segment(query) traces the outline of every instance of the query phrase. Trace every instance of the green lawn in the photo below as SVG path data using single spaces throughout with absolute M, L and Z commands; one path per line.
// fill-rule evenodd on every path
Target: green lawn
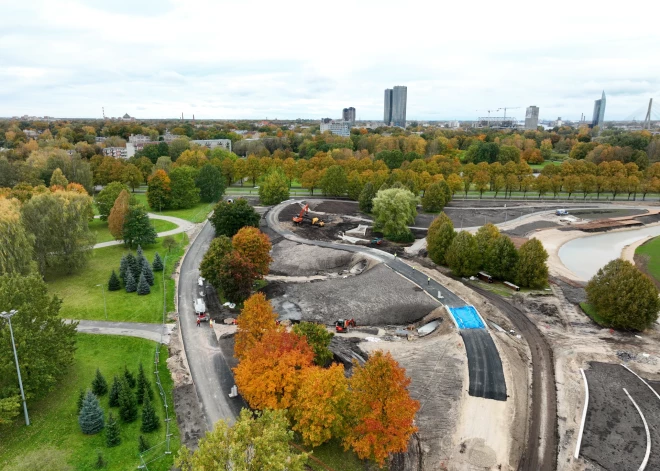
M 646 263 L 646 269 L 651 276 L 660 282 L 660 237 L 655 237 L 637 248 L 634 254 L 647 255 L 648 259 Z
M 545 166 L 550 165 L 559 165 L 563 162 L 559 161 L 551 160 L 547 160 L 540 164 L 530 164 L 530 167 L 535 170 L 540 170 L 544 168 Z
M 121 258 L 128 250 L 122 245 L 94 249 L 88 264 L 83 270 L 72 275 L 66 275 L 51 271 L 46 274 L 46 279 L 50 292 L 56 294 L 63 299 L 61 314 L 64 318 L 99 320 L 105 320 L 103 289 L 96 284 L 105 285 L 105 296 L 107 307 L 108 320 L 115 321 L 144 322 L 159 323 L 162 319 L 162 303 L 163 297 L 162 272 L 155 272 L 155 283 L 149 295 L 139 296 L 135 293 L 127 293 L 123 290 L 111 292 L 107 291 L 107 283 L 112 270 L 118 271 Z M 175 263 L 183 254 L 187 241 L 187 236 L 183 233 L 173 236 L 179 245 L 166 259 L 167 311 L 174 311 L 174 281 L 170 277 Z M 168 252 L 162 246 L 162 237 L 152 246 L 144 249 L 144 254 L 151 263 L 157 250 L 163 258 Z
M 137 201 L 145 206 L 151 212 L 168 216 L 176 217 L 190 221 L 194 223 L 199 223 L 204 221 L 215 205 L 215 203 L 199 203 L 193 207 L 188 209 L 172 210 L 167 210 L 159 211 L 158 208 L 150 210 L 145 193 L 135 193 L 133 195 Z
M 95 219 L 89 223 L 89 229 L 97 235 L 96 243 L 108 242 L 114 240 L 108 228 L 108 222 L 95 217 Z M 151 222 L 157 233 L 171 230 L 176 228 L 177 225 L 168 221 L 156 219 L 151 219 Z
M 36 402 L 28 403 L 31 425 L 26 427 L 21 416 L 11 425 L 0 427 L 0 469 L 4 469 L 14 460 L 19 460 L 25 455 L 47 447 L 54 447 L 64 452 L 74 469 L 80 471 L 92 470 L 99 450 L 108 463 L 107 471 L 122 471 L 137 469 L 139 462 L 137 444 L 141 419 L 127 425 L 120 422 L 122 443 L 118 447 L 109 448 L 105 447 L 105 432 L 90 436 L 81 434 L 77 420 L 76 403 L 79 390 L 89 388 L 98 366 L 110 385 L 114 375 L 122 372 L 125 364 L 137 374 L 138 362 L 142 362 L 154 389 L 154 405 L 162 426 L 156 431 L 145 435 L 152 446 L 163 442 L 165 434 L 163 404 L 155 384 L 153 365 L 156 342 L 130 337 L 78 334 L 77 349 L 74 363 L 68 373 L 48 396 Z M 166 455 L 148 466 L 150 471 L 170 469 L 179 446 L 179 433 L 176 420 L 173 416 L 172 381 L 166 365 L 167 347 L 161 346 L 159 368 L 161 381 L 166 394 L 171 419 L 170 426 L 172 455 Z M 106 413 L 106 421 L 108 410 L 108 396 L 104 395 L 100 402 Z M 113 407 L 113 415 L 118 416 L 118 409 Z
M 366 469 L 366 463 L 358 458 L 354 452 L 350 451 L 344 451 L 341 443 L 335 440 L 323 444 L 311 450 L 311 454 L 307 463 L 308 467 L 315 471 L 327 471 L 328 467 L 338 471 L 364 471 Z M 310 449 L 299 444 L 297 445 L 309 453 Z M 319 461 L 328 466 L 326 467 L 318 463 Z M 388 470 L 387 466 L 384 466 L 383 471 Z
M 597 314 L 594 307 L 590 304 L 586 302 L 581 302 L 580 306 L 585 314 L 589 317 L 597 324 L 603 327 L 609 327 L 609 325 L 606 320 L 605 320 Z

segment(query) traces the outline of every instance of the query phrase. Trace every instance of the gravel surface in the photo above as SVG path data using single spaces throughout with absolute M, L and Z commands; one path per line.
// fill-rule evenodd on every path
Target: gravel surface
M 291 303 L 293 307 L 289 306 L 287 310 L 300 309 L 302 320 L 320 322 L 331 326 L 338 318 L 355 318 L 358 325 L 407 325 L 422 318 L 439 305 L 426 294 L 387 267 L 380 264 L 358 276 L 308 283 L 299 283 L 283 284 L 266 290 L 268 297 L 280 295 L 273 300 L 276 310 L 281 309 L 283 303 Z
M 530 223 L 521 225 L 509 230 L 503 231 L 503 233 L 511 236 L 515 236 L 522 237 L 529 233 L 538 229 L 548 228 L 553 227 L 557 227 L 559 224 L 549 221 L 537 221 Z
M 311 209 L 315 211 L 326 212 L 324 213 L 342 214 L 367 218 L 371 216 L 365 214 L 360 211 L 358 202 L 353 201 L 333 200 L 324 200 L 320 202 L 310 200 L 308 203 Z
M 637 215 L 646 213 L 648 211 L 641 209 L 604 209 L 582 210 L 571 211 L 569 207 L 569 211 L 571 215 L 584 219 L 593 220 Z
M 587 300 L 586 290 L 582 287 L 575 286 L 571 285 L 556 277 L 551 278 L 552 283 L 553 283 L 560 287 L 568 301 L 573 304 L 578 304 Z

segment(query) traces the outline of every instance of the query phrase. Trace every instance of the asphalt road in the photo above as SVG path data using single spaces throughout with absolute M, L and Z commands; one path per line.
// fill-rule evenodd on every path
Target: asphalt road
M 231 398 L 227 397 L 234 383 L 233 375 L 219 346 L 213 330 L 206 323 L 197 328 L 194 310 L 194 300 L 196 296 L 199 273 L 199 265 L 215 233 L 213 227 L 207 222 L 189 249 L 181 264 L 178 288 L 178 309 L 182 338 L 192 377 L 210 430 L 220 418 L 233 423 L 243 407 L 247 407 L 241 397 Z
M 157 236 L 162 237 L 173 235 L 184 232 L 190 229 L 194 224 L 189 221 L 180 218 L 158 214 L 148 213 L 149 219 L 158 219 L 167 221 L 176 224 L 178 227 L 174 229 L 158 233 Z M 93 248 L 102 248 L 117 245 L 124 244 L 124 241 L 109 241 L 95 244 Z
M 469 381 L 469 395 L 502 401 L 507 401 L 506 385 L 501 360 L 496 347 L 488 331 L 484 329 L 461 329 L 460 333 L 464 341 L 468 359 Z
M 165 344 L 169 344 L 170 334 L 175 324 L 165 324 L 167 325 L 158 324 L 123 322 L 99 321 L 80 320 L 78 321 L 77 331 L 84 333 L 108 335 L 117 335 L 137 337 L 155 341 L 161 341 Z

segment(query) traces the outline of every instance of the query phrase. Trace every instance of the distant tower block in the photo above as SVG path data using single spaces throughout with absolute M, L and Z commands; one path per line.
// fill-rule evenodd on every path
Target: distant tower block
M 538 125 L 539 113 L 539 107 L 535 106 L 530 106 L 526 109 L 525 124 L 525 130 L 537 130 Z

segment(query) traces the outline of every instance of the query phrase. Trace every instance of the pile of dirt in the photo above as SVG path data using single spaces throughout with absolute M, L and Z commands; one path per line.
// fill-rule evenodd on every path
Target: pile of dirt
M 512 236 L 524 237 L 530 232 L 540 229 L 552 227 L 556 227 L 559 225 L 557 223 L 550 221 L 537 221 L 530 223 L 521 225 L 502 232 L 505 234 Z
M 312 200 L 308 202 L 311 210 L 327 213 L 342 215 L 347 215 L 368 218 L 370 217 L 360 212 L 358 201 L 332 200 L 322 200 L 319 202 Z
M 638 215 L 647 213 L 647 210 L 641 209 L 634 209 L 600 209 L 580 210 L 570 211 L 570 214 L 574 216 L 589 220 L 594 220 L 618 217 L 622 217 Z
M 308 276 L 330 271 L 339 271 L 350 268 L 350 263 L 353 257 L 351 252 L 300 244 L 284 239 L 273 246 L 271 254 L 273 261 L 270 266 L 270 273 L 274 275 L 297 276 Z
M 335 335 L 331 340 L 329 347 L 334 356 L 334 360 L 343 364 L 345 368 L 345 373 L 349 376 L 353 365 L 353 360 L 356 360 L 361 366 L 367 361 L 368 355 L 359 346 L 361 339 L 353 337 L 342 337 Z

